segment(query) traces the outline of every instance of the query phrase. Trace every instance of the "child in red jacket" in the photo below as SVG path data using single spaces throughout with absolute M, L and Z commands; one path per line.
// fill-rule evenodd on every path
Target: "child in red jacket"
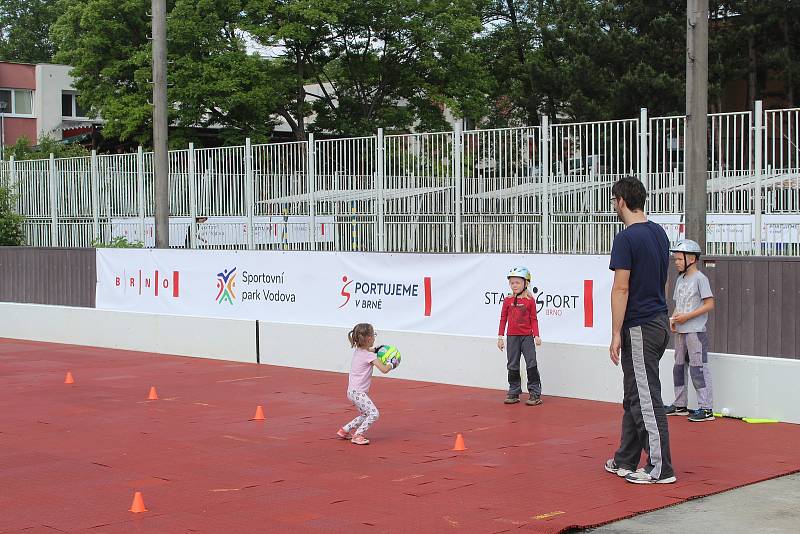
M 521 391 L 520 363 L 522 354 L 525 358 L 528 384 L 529 398 L 525 403 L 530 406 L 542 405 L 541 394 L 541 381 L 536 359 L 536 346 L 541 345 L 537 320 L 536 303 L 528 289 L 531 278 L 529 270 L 524 267 L 514 267 L 507 276 L 512 294 L 504 299 L 501 312 L 497 346 L 501 351 L 507 348 L 507 364 L 509 388 L 504 404 L 518 404 Z M 502 337 L 507 334 L 507 347 Z

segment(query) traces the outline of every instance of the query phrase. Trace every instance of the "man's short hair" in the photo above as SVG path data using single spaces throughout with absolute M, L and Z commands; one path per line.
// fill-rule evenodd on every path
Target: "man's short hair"
M 645 201 L 647 197 L 647 193 L 645 188 L 641 181 L 632 176 L 624 176 L 612 185 L 612 195 L 617 198 L 622 198 L 625 202 L 628 208 L 632 211 L 639 211 L 644 209 Z

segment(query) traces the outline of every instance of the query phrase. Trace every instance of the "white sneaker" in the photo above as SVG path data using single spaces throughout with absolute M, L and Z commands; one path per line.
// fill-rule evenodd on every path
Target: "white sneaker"
M 633 473 L 630 473 L 624 477 L 626 481 L 637 484 L 666 484 L 673 483 L 677 480 L 675 476 L 666 477 L 658 479 L 653 477 L 642 469 L 640 469 Z
M 610 459 L 605 463 L 604 467 L 607 472 L 613 473 L 621 477 L 625 477 L 629 474 L 633 473 L 633 471 L 629 469 L 622 467 L 617 466 L 614 459 Z

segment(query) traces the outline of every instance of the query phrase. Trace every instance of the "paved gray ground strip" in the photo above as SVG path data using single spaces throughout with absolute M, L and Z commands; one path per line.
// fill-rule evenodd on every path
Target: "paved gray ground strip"
M 800 472 L 711 496 L 693 500 L 678 505 L 633 517 L 593 529 L 582 531 L 600 534 L 667 534 L 671 533 L 734 534 L 767 534 L 800 533 Z

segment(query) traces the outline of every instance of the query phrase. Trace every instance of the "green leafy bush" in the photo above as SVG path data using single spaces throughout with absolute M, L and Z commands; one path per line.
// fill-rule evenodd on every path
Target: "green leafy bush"
M 96 248 L 144 248 L 144 244 L 139 241 L 135 241 L 131 242 L 127 240 L 124 236 L 117 236 L 112 239 L 109 243 L 104 243 L 101 239 L 96 239 L 92 241 L 92 246 Z
M 0 246 L 22 246 L 24 243 L 23 222 L 24 218 L 14 210 L 16 197 L 9 187 L 0 185 Z

